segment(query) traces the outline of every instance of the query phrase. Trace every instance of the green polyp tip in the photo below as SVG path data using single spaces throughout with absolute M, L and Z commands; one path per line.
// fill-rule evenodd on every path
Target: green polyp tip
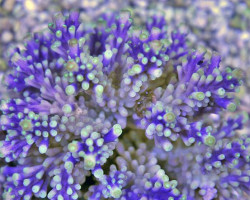
M 78 44 L 78 40 L 74 38 L 72 40 L 71 38 L 68 42 L 69 46 L 72 46 L 70 47 L 75 46 Z
M 64 165 L 66 170 L 71 171 L 72 170 L 74 166 L 72 162 L 70 161 L 66 161 Z
M 75 93 L 75 89 L 74 86 L 70 85 L 68 85 L 65 90 L 66 94 L 69 95 L 73 95 Z
M 93 146 L 93 142 L 92 138 L 88 138 L 86 141 L 87 146 Z
M 157 181 L 158 182 L 155 182 L 154 186 L 155 188 L 159 188 L 163 185 L 161 183 Z
M 169 151 L 171 151 L 173 147 L 173 146 L 170 142 L 166 142 L 168 143 L 163 144 L 163 149 L 168 152 Z
M 113 127 L 114 133 L 119 136 L 120 134 L 121 136 L 122 131 L 121 126 L 119 124 L 115 124 Z
M 229 103 L 227 106 L 227 110 L 231 112 L 234 112 L 236 109 L 237 108 L 235 104 L 233 103 Z
M 92 70 L 93 69 L 93 65 L 91 63 L 87 63 L 86 67 L 88 68 L 86 69 Z
M 122 194 L 122 192 L 120 188 L 116 187 L 114 188 L 112 188 L 110 193 L 113 198 L 120 198 L 120 197 Z
M 23 195 L 24 194 L 24 190 L 22 189 L 23 190 L 19 190 L 18 193 L 19 195 Z
M 218 157 L 219 160 L 224 160 L 225 159 L 225 155 L 224 154 L 220 154 Z
M 78 82 L 82 82 L 84 79 L 84 77 L 80 74 L 77 75 L 77 80 Z
M 66 63 L 66 67 L 67 71 L 71 72 L 76 71 L 78 71 L 79 67 L 77 63 L 75 61 L 71 60 L 70 60 Z
M 164 131 L 164 135 L 165 137 L 169 137 L 171 135 L 171 131 L 169 129 Z
M 227 75 L 227 78 L 226 76 L 227 80 L 231 80 L 233 77 L 231 75 Z M 217 80 L 217 79 L 216 78 L 216 80 Z
M 101 85 L 97 85 L 95 88 L 96 93 L 99 95 L 101 95 L 103 92 L 104 91 L 104 87 Z
M 47 194 L 46 191 L 42 190 L 39 192 L 39 197 L 41 198 L 45 198 Z
M 110 59 L 112 57 L 113 53 L 111 50 L 106 50 L 104 54 L 104 55 L 106 59 Z
M 69 28 L 69 32 L 73 34 L 75 33 L 75 26 L 73 25 L 72 24 Z
M 215 137 L 211 135 L 207 135 L 205 138 L 205 139 L 204 143 L 209 146 L 214 146 L 216 141 Z
M 96 163 L 95 156 L 91 155 L 86 155 L 84 158 L 84 168 L 87 170 L 93 169 L 95 167 Z
M 199 101 L 200 101 L 204 100 L 205 96 L 206 95 L 202 92 L 195 92 L 194 94 L 194 98 Z
M 141 65 L 137 64 L 136 64 L 132 66 L 132 72 L 136 73 L 134 74 L 139 74 L 142 70 L 142 69 Z
M 53 128 L 55 128 L 57 126 L 57 122 L 52 120 L 50 123 L 50 127 Z
M 93 73 L 88 73 L 87 76 L 89 80 L 94 80 L 95 76 Z
M 20 121 L 19 125 L 21 126 L 23 131 L 31 131 L 33 129 L 33 125 L 31 121 L 32 120 L 23 119 L 25 120 Z
M 50 28 L 52 28 L 54 25 L 54 23 L 49 23 L 48 26 Z
M 148 181 L 145 182 L 145 187 L 148 189 L 152 187 L 152 183 Z
M 166 113 L 163 117 L 166 122 L 171 123 L 175 121 L 176 117 L 174 113 L 170 112 L 168 113 Z
M 187 200 L 187 197 L 184 195 L 183 195 L 180 200 Z
M 238 158 L 240 157 L 240 153 L 235 153 L 235 157 Z
M 35 114 L 34 112 L 29 112 L 28 114 L 29 118 L 33 119 L 36 115 Z
M 217 161 L 213 163 L 214 167 L 219 168 L 221 166 L 221 162 L 219 161 Z
M 197 73 L 192 74 L 192 77 L 191 77 L 194 81 L 198 81 L 200 77 L 201 76 Z
M 51 48 L 52 46 L 52 50 L 56 50 L 57 48 L 61 46 L 61 42 L 60 41 L 56 41 L 52 44 Z
M 72 112 L 72 108 L 69 104 L 65 104 L 62 109 L 64 113 L 68 113 Z
M 225 93 L 225 89 L 223 88 L 219 88 L 217 91 L 220 96 L 223 96 Z
M 60 194 L 59 196 L 58 194 L 57 200 L 64 200 L 64 197 Z
M 74 194 L 73 193 L 73 190 L 70 188 L 67 189 L 67 194 L 70 195 Z
M 32 191 L 33 193 L 37 193 L 39 190 L 41 188 L 37 185 L 36 185 L 32 187 Z
M 147 40 L 149 36 L 148 33 L 141 33 L 139 37 L 140 40 L 143 41 Z
M 59 39 L 62 35 L 62 31 L 61 30 L 57 30 L 56 33 L 56 35 Z
M 78 150 L 78 146 L 76 141 L 74 141 L 69 144 L 68 145 L 68 150 L 73 153 L 77 151 Z
M 142 60 L 142 64 L 146 65 L 148 62 L 148 58 L 146 57 L 145 56 Z
M 98 57 L 94 57 L 92 61 L 93 63 L 93 64 L 97 65 L 99 62 L 99 58 Z
M 168 188 L 172 187 L 171 186 L 170 182 L 166 181 L 165 183 L 164 181 L 164 185 L 163 183 L 164 188 L 168 189 Z
M 56 191 L 52 190 L 47 194 L 49 195 L 47 195 L 49 199 L 51 199 L 56 195 Z
M 178 189 L 174 188 L 173 191 L 173 192 L 176 196 L 180 194 L 180 191 Z
M 43 145 L 39 146 L 39 151 L 41 154 L 45 154 L 47 151 L 47 146 L 46 145 Z
M 29 185 L 31 181 L 28 179 L 24 179 L 23 184 L 24 186 L 28 186 Z
M 157 51 L 161 50 L 161 49 L 163 45 L 161 41 L 159 40 L 152 40 L 154 41 L 150 42 L 150 46 L 153 50 Z

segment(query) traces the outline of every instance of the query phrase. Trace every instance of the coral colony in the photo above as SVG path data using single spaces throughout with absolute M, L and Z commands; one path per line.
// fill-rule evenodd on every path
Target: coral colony
M 216 199 L 220 200 L 249 199 L 250 184 L 249 149 L 250 138 L 238 133 L 249 119 L 245 114 L 234 115 L 224 114 L 236 111 L 238 102 L 234 99 L 234 94 L 242 82 L 239 70 L 220 66 L 220 56 L 190 49 L 186 46 L 186 35 L 177 30 L 169 33 L 163 16 L 155 15 L 140 27 L 135 23 L 128 11 L 103 15 L 91 26 L 79 22 L 79 13 L 72 11 L 67 17 L 59 13 L 54 16 L 53 22 L 48 25 L 49 31 L 37 33 L 25 43 L 25 50 L 16 49 L 10 58 L 9 65 L 13 71 L 5 78 L 9 91 L 9 98 L 1 101 L 0 170 L 0 191 L 3 199 L 24 200 L 35 199 L 72 200 L 76 199 L 167 200 L 209 200 Z

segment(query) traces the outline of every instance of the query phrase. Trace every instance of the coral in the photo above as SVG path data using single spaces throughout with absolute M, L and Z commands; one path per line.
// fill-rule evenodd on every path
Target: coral
M 188 148 L 184 148 L 180 142 L 171 153 L 167 154 L 158 149 L 155 149 L 155 154 L 162 163 L 163 167 L 170 176 L 172 178 L 176 178 L 178 181 L 181 193 L 186 195 L 191 198 L 197 199 L 201 199 L 201 198 L 210 200 L 215 199 L 239 199 L 237 198 L 247 199 L 247 195 L 249 192 L 250 185 L 249 174 L 250 170 L 249 161 L 249 138 L 246 136 L 237 137 L 237 130 L 241 129 L 244 123 L 248 120 L 242 116 L 239 116 L 235 118 L 230 118 L 225 122 L 220 124 L 214 134 L 215 140 L 212 145 L 209 146 L 201 144 L 201 145 L 196 144 Z
M 153 155 L 152 153 L 148 152 L 146 144 L 141 143 L 137 150 L 131 147 L 127 150 L 125 150 L 122 144 L 118 144 L 117 149 L 119 155 L 116 159 L 117 168 L 115 165 L 111 165 L 109 174 L 104 176 L 101 181 L 100 185 L 92 186 L 89 190 L 88 199 L 92 200 L 97 199 L 119 199 L 123 200 L 130 199 L 144 199 L 161 200 L 165 199 L 172 200 L 183 200 L 187 198 L 181 195 L 177 188 L 177 180 L 169 180 L 169 178 L 157 163 L 157 159 Z
M 9 63 L 10 73 L 4 78 L 9 91 L 7 96 L 5 91 L 1 103 L 0 182 L 4 182 L 3 199 L 23 199 L 28 200 L 34 198 L 65 199 L 77 199 L 86 197 L 90 199 L 159 199 L 178 200 L 196 198 L 197 187 L 200 195 L 207 199 L 235 197 L 244 197 L 249 190 L 249 160 L 248 151 L 249 139 L 237 134 L 237 130 L 242 128 L 246 120 L 243 116 L 228 119 L 227 123 L 221 125 L 221 120 L 212 116 L 220 116 L 227 112 L 235 112 L 238 104 L 234 94 L 242 83 L 240 71 L 229 67 L 220 66 L 220 57 L 216 54 L 211 55 L 190 49 L 186 41 L 187 34 L 177 29 L 169 34 L 166 22 L 162 14 L 156 14 L 140 25 L 134 20 L 129 10 L 118 12 L 109 12 L 102 15 L 93 23 L 81 23 L 78 12 L 73 11 L 66 15 L 59 13 L 55 14 L 46 31 L 35 34 L 27 39 L 23 49 L 15 48 L 11 54 Z M 188 158 L 189 154 L 197 155 L 194 160 Z M 155 149 L 148 145 L 154 141 Z M 184 173 L 188 168 L 190 175 Z M 180 164 L 177 159 L 182 159 Z M 93 183 L 89 183 L 90 178 Z

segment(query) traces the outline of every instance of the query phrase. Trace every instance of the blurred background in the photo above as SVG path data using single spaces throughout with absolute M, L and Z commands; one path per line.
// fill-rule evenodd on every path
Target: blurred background
M 42 31 L 47 28 L 47 24 L 51 21 L 51 17 L 57 12 L 68 12 L 72 9 L 79 10 L 84 23 L 90 23 L 103 13 L 108 12 L 117 12 L 123 9 L 129 9 L 134 18 L 139 23 L 143 23 L 150 15 L 160 14 L 164 15 L 169 27 L 169 32 L 177 28 L 188 33 L 188 41 L 190 46 L 195 49 L 205 49 L 209 52 L 216 52 L 222 56 L 222 65 L 240 69 L 244 83 L 237 95 L 239 99 L 240 104 L 238 112 L 244 111 L 250 113 L 250 16 L 250 0 L 154 0 L 0 0 L 0 76 L 2 83 L 0 90 L 2 90 L 0 98 L 4 96 L 4 77 L 8 72 L 8 58 L 15 47 L 23 48 L 22 43 L 31 33 Z

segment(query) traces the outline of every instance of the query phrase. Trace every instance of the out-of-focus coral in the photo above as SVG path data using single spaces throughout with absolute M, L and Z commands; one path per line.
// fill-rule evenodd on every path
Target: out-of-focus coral
M 169 178 L 157 163 L 157 159 L 153 155 L 153 154 L 147 151 L 147 146 L 142 142 L 137 149 L 131 147 L 126 151 L 122 145 L 118 144 L 117 150 L 119 155 L 116 160 L 116 165 L 111 165 L 109 174 L 104 176 L 101 181 L 99 185 L 93 186 L 89 189 L 89 194 L 86 195 L 88 199 L 92 200 L 105 199 L 119 199 L 123 200 L 132 199 L 142 199 L 163 200 L 167 199 L 178 200 L 183 200 L 187 198 L 181 195 L 177 188 L 177 180 L 170 180 Z
M 243 116 L 239 116 L 235 118 L 229 118 L 226 122 L 222 123 L 214 133 L 215 140 L 210 147 L 205 145 L 194 145 L 189 148 L 185 148 L 182 143 L 178 143 L 175 149 L 171 153 L 167 154 L 161 150 L 155 149 L 155 154 L 162 163 L 163 167 L 170 176 L 178 181 L 182 193 L 194 199 L 201 199 L 201 198 L 210 200 L 215 199 L 236 199 L 240 196 L 242 199 L 246 199 L 250 184 L 249 177 L 250 168 L 249 163 L 249 139 L 246 135 L 240 138 L 237 131 L 243 128 L 243 123 L 246 123 L 248 119 Z

